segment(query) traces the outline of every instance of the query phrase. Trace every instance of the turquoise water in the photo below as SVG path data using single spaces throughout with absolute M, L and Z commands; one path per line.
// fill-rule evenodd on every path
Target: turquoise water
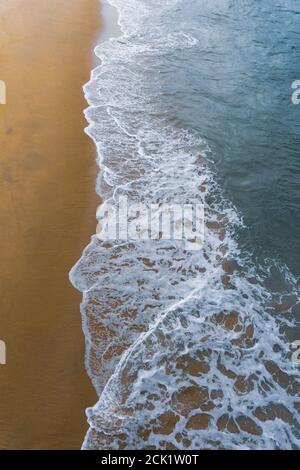
M 292 341 L 299 339 L 299 202 L 299 126 L 300 108 L 291 103 L 292 81 L 299 79 L 299 34 L 300 6 L 297 1 L 164 0 L 109 0 L 118 10 L 121 35 L 101 43 L 94 51 L 101 61 L 86 87 L 88 133 L 97 145 L 99 169 L 97 191 L 106 205 L 117 206 L 118 196 L 125 196 L 135 203 L 203 204 L 205 211 L 205 241 L 201 250 L 189 251 L 179 240 L 102 240 L 95 234 L 70 275 L 71 281 L 83 294 L 81 309 L 86 340 L 86 367 L 100 399 L 95 406 L 87 410 L 89 429 L 82 448 L 121 449 L 164 448 L 191 449 L 300 449 L 300 365 L 293 358 Z

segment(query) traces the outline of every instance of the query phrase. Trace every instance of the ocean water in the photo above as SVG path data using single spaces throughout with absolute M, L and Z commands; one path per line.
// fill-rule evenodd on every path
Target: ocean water
M 180 240 L 143 241 L 101 240 L 95 235 L 70 274 L 71 281 L 83 294 L 81 309 L 86 340 L 86 367 L 99 396 L 99 402 L 86 411 L 90 428 L 83 444 L 83 449 L 300 449 L 300 365 L 293 358 L 292 342 L 300 338 L 299 269 L 300 201 L 299 184 L 300 162 L 300 107 L 291 104 L 292 82 L 300 78 L 300 3 L 296 0 L 108 0 L 118 11 L 121 34 L 100 44 L 94 50 L 101 61 L 86 86 L 88 133 L 97 145 L 99 168 L 97 191 L 104 202 L 116 205 L 119 195 L 138 203 L 202 203 L 205 208 L 205 242 L 201 250 L 189 251 Z

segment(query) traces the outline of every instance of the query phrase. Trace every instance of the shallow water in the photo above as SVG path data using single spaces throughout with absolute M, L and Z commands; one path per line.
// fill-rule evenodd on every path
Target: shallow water
M 83 448 L 222 448 L 291 449 L 300 446 L 300 366 L 292 361 L 291 341 L 299 337 L 298 271 L 299 199 L 297 176 L 299 172 L 297 107 L 291 104 L 291 82 L 297 78 L 297 51 L 299 7 L 296 2 L 215 1 L 159 1 L 109 0 L 117 8 L 123 35 L 100 44 L 95 50 L 103 65 L 95 69 L 85 91 L 90 106 L 86 114 L 89 124 L 88 132 L 97 145 L 101 171 L 97 183 L 97 190 L 106 203 L 116 205 L 119 195 L 126 196 L 133 202 L 158 203 L 203 203 L 205 208 L 205 242 L 202 250 L 188 251 L 182 241 L 101 241 L 95 235 L 71 273 L 71 281 L 83 294 L 82 310 L 87 351 L 86 360 L 87 368 L 99 396 L 99 402 L 88 411 L 89 429 Z

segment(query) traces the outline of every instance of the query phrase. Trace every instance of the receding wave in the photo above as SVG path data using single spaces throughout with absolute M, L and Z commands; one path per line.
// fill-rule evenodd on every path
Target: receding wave
M 264 267 L 253 264 L 250 254 L 241 252 L 236 235 L 243 227 L 242 217 L 231 203 L 226 200 L 215 178 L 210 149 L 201 136 L 182 127 L 179 121 L 163 108 L 162 63 L 168 60 L 168 51 L 178 48 L 193 48 L 197 43 L 197 38 L 185 31 L 164 31 L 160 22 L 181 2 L 177 0 L 155 1 L 109 0 L 118 9 L 122 36 L 108 40 L 95 49 L 102 64 L 93 71 L 91 80 L 84 88 L 90 106 L 86 112 L 89 125 L 87 131 L 97 145 L 100 170 L 96 189 L 104 201 L 114 205 L 120 195 L 126 195 L 133 201 L 150 204 L 164 202 L 183 204 L 199 202 L 205 206 L 205 244 L 201 250 L 189 252 L 181 241 L 101 241 L 95 234 L 70 275 L 73 285 L 83 293 L 81 309 L 86 340 L 86 367 L 99 396 L 99 402 L 87 411 L 90 428 L 83 444 L 84 449 L 237 449 L 285 449 L 298 448 L 300 444 L 300 373 L 292 362 L 288 331 L 293 328 L 293 312 L 299 307 L 296 281 L 286 268 L 267 261 Z M 275 289 L 274 275 L 281 287 Z

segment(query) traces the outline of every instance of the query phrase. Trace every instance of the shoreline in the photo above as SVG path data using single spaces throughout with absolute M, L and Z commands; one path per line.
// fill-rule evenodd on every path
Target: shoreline
M 84 337 L 82 332 L 79 307 L 81 296 L 69 283 L 68 274 L 95 230 L 96 222 L 95 214 L 99 201 L 94 188 L 98 171 L 94 144 L 84 132 L 86 124 L 83 112 L 87 104 L 81 87 L 88 81 L 95 62 L 93 48 L 99 35 L 101 5 L 98 0 L 51 1 L 38 0 L 6 0 L 1 3 L 0 12 L 3 27 L 0 34 L 1 78 L 7 84 L 7 104 L 0 108 L 1 122 L 0 141 L 2 150 L 0 160 L 1 182 L 1 229 L 0 241 L 2 250 L 1 291 L 2 303 L 0 323 L 1 335 L 7 346 L 7 364 L 0 367 L 0 391 L 2 399 L 0 403 L 0 449 L 80 449 L 87 427 L 85 408 L 95 403 L 97 398 L 84 366 Z

